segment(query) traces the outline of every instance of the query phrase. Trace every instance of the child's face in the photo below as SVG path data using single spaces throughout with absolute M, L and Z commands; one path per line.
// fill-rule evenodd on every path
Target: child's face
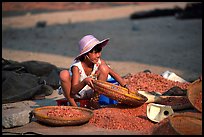
M 101 54 L 102 48 L 97 46 L 93 48 L 88 54 L 89 57 L 93 63 L 97 63 L 101 56 Z

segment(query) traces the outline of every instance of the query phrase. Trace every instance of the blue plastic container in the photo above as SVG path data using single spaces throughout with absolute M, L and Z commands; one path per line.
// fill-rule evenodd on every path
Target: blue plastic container
M 99 103 L 100 105 L 104 105 L 117 104 L 118 102 L 117 101 L 110 98 L 106 96 L 101 94 L 99 97 Z M 116 85 L 120 85 L 119 84 L 113 77 L 109 76 L 107 80 L 107 82 L 109 82 Z
M 106 96 L 101 94 L 99 97 L 99 104 L 102 105 L 109 105 L 110 103 L 110 98 L 109 98 Z

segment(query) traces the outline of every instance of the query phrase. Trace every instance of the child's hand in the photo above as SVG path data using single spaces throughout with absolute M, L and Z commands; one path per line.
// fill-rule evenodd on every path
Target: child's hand
M 92 88 L 94 88 L 93 82 L 92 82 L 94 79 L 90 77 L 88 77 L 84 79 L 85 84 Z
M 128 94 L 130 94 L 130 91 L 134 91 L 134 89 L 130 86 L 127 84 L 123 87 L 128 89 Z

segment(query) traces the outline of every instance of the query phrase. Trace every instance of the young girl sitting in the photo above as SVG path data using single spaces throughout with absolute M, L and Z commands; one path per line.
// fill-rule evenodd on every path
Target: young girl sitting
M 94 93 L 94 87 L 92 82 L 94 78 L 95 79 L 106 81 L 108 77 L 108 76 L 112 76 L 121 86 L 128 88 L 127 84 L 125 82 L 121 77 L 121 76 L 112 70 L 101 57 L 102 48 L 107 45 L 109 39 L 105 39 L 101 41 L 100 41 L 92 35 L 85 35 L 79 42 L 79 44 L 80 54 L 75 58 L 73 63 L 70 67 L 69 71 L 67 70 L 62 70 L 60 73 L 60 77 L 61 87 L 63 91 L 64 96 L 68 99 L 69 103 L 73 106 L 77 106 L 75 99 L 90 99 L 93 97 Z

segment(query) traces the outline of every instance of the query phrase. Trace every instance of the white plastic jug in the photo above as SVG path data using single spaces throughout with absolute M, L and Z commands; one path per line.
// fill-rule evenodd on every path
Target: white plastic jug
M 171 106 L 168 106 L 160 104 L 153 103 L 149 103 L 147 106 L 147 117 L 151 120 L 155 122 L 159 122 L 166 118 L 174 113 L 173 108 L 172 110 Z

